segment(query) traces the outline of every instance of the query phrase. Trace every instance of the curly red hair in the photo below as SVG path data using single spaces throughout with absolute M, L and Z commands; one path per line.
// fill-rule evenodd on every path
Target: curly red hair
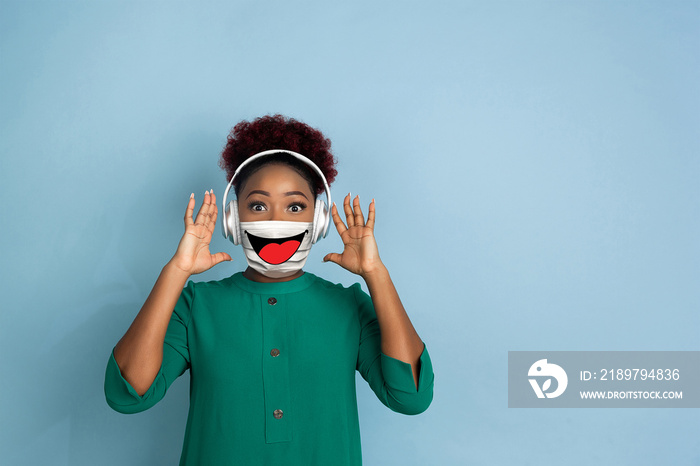
M 222 152 L 219 166 L 227 172 L 227 181 L 230 181 L 237 168 L 247 159 L 258 152 L 274 149 L 283 149 L 292 151 L 302 154 L 314 162 L 324 175 L 329 185 L 335 178 L 338 171 L 334 168 L 336 161 L 331 151 L 331 141 L 319 131 L 302 122 L 279 114 L 258 117 L 251 122 L 242 121 L 235 125 L 228 136 L 226 145 Z M 314 186 L 316 194 L 324 192 L 323 182 L 316 180 Z M 233 184 L 239 185 L 244 180 L 238 177 Z

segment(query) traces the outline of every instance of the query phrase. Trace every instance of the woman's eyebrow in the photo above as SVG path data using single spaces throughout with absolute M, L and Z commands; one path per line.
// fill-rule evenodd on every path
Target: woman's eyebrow
M 246 199 L 252 195 L 255 194 L 259 194 L 264 195 L 269 197 L 270 195 L 270 193 L 266 191 L 260 190 L 252 190 L 246 197 Z
M 297 195 L 301 195 L 302 196 L 308 200 L 308 198 L 303 192 L 299 191 L 291 191 L 287 192 L 284 192 L 285 196 Z

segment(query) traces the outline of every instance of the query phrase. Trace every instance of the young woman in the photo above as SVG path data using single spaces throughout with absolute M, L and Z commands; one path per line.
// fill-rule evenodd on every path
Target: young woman
M 194 283 L 188 278 L 232 257 L 222 252 L 211 254 L 209 245 L 219 213 L 214 192 L 206 192 L 196 218 L 194 194 L 190 196 L 185 215 L 185 232 L 172 259 L 166 264 L 138 315 L 109 358 L 105 379 L 107 404 L 122 414 L 144 411 L 161 400 L 170 384 L 187 369 L 191 371 L 189 413 L 180 465 L 360 465 L 362 460 L 354 374 L 357 369 L 384 405 L 399 413 L 418 414 L 428 408 L 433 394 L 433 370 L 428 352 L 409 320 L 387 270 L 379 256 L 374 236 L 375 202 L 370 202 L 366 219 L 357 197 L 346 196 L 343 203 L 344 222 L 333 203 L 329 214 L 324 203 L 318 199 L 336 175 L 329 141 L 320 132 L 295 120 L 276 115 L 237 124 L 232 131 L 220 160 L 238 199 L 225 209 L 224 234 L 244 247 L 248 268 L 220 281 Z M 367 296 L 357 283 L 348 289 L 301 270 L 311 245 L 323 236 L 331 220 L 343 240 L 344 251 L 326 255 L 324 261 L 333 262 L 364 279 L 371 296 Z

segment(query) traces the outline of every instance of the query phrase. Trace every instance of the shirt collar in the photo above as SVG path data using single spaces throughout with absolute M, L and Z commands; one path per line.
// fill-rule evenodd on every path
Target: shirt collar
M 239 272 L 230 277 L 233 284 L 242 289 L 248 292 L 256 294 L 284 294 L 298 292 L 303 290 L 309 287 L 317 277 L 313 274 L 306 272 L 298 278 L 288 281 L 269 283 L 255 282 L 244 277 L 242 272 Z

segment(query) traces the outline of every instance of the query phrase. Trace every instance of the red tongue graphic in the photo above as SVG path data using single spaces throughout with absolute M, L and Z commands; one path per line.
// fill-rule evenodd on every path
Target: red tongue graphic
M 271 243 L 263 247 L 258 254 L 263 260 L 271 264 L 276 265 L 287 261 L 296 252 L 300 245 L 300 241 L 290 240 L 281 244 Z

